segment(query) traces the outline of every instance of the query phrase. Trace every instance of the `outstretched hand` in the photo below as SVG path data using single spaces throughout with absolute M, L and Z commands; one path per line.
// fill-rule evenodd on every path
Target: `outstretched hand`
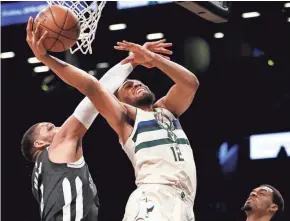
M 26 28 L 27 34 L 26 40 L 31 49 L 36 57 L 40 60 L 41 60 L 41 58 L 47 54 L 47 49 L 44 47 L 43 42 L 43 41 L 46 37 L 48 33 L 47 31 L 43 32 L 45 33 L 41 35 L 40 26 L 40 24 L 41 23 L 37 22 L 35 31 L 34 33 L 32 29 L 33 25 L 33 21 L 32 17 L 30 17 Z
M 141 45 L 125 41 L 121 42 L 117 42 L 118 47 L 117 45 L 113 47 L 117 50 L 128 51 L 132 52 L 132 54 L 121 62 L 121 64 L 125 64 L 130 62 L 133 63 L 140 64 L 148 68 L 150 68 L 154 67 L 151 62 L 156 54 L 157 53 L 164 58 L 169 60 L 171 59 L 167 56 L 161 54 L 171 55 L 172 51 L 165 48 L 173 46 L 172 45 L 172 43 L 165 43 L 166 39 L 162 39 L 162 40 L 151 42 L 146 42 L 142 47 Z
M 162 55 L 162 54 L 171 55 L 174 53 L 171 50 L 165 49 L 172 46 L 172 43 L 166 43 L 166 39 L 162 39 L 162 40 L 150 42 L 146 42 L 143 46 L 144 47 L 150 51 L 157 53 L 160 53 L 160 57 L 161 56 L 169 60 L 171 59 L 167 56 Z

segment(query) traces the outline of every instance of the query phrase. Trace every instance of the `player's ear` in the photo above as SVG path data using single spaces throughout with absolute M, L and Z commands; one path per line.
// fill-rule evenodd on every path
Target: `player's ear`
M 36 140 L 34 143 L 34 147 L 37 149 L 39 149 L 47 145 L 47 142 L 45 142 L 41 140 Z
M 278 206 L 276 204 L 272 203 L 270 207 L 270 211 L 274 213 L 275 212 L 278 210 Z

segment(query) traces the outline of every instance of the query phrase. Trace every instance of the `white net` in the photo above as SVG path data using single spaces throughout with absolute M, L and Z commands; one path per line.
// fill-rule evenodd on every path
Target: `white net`
M 80 24 L 81 29 L 80 36 L 78 40 L 74 46 L 69 50 L 72 54 L 77 51 L 80 50 L 83 54 L 87 54 L 88 52 L 92 55 L 92 49 L 91 45 L 95 38 L 96 31 L 99 19 L 100 19 L 102 11 L 106 3 L 105 1 L 93 1 L 89 2 L 83 1 L 45 1 L 50 5 L 61 5 L 70 8 L 78 17 Z

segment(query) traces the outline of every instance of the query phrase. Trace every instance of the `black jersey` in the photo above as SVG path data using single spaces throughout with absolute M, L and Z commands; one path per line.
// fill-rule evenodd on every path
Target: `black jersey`
M 32 191 L 34 196 L 39 204 L 41 221 L 97 221 L 99 206 L 99 202 L 96 187 L 90 175 L 88 167 L 83 158 L 72 164 L 57 164 L 50 161 L 48 157 L 48 151 L 46 148 L 39 156 L 36 161 L 32 176 Z

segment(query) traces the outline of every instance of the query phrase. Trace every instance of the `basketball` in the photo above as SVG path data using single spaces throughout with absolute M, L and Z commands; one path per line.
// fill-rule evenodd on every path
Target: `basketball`
M 80 33 L 80 27 L 79 20 L 77 16 L 73 11 L 66 7 L 58 5 L 52 5 L 39 12 L 34 21 L 33 30 L 34 32 L 37 22 L 40 22 L 40 30 L 41 36 L 45 31 L 49 32 L 43 42 L 45 47 L 48 51 L 55 52 L 62 52 L 67 50 L 71 48 L 75 44 L 79 37 Z

